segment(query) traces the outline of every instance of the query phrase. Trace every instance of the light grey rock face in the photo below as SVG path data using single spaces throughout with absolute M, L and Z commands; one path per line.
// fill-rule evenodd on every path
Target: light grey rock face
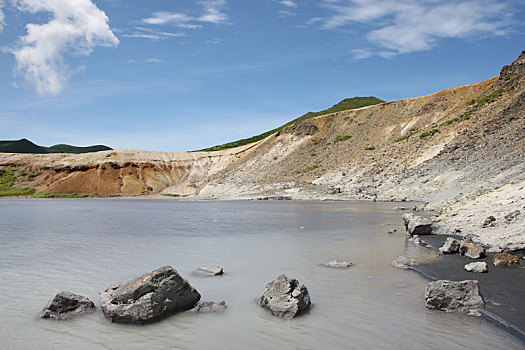
M 63 291 L 56 294 L 47 304 L 39 315 L 40 318 L 62 320 L 93 312 L 95 309 L 94 303 L 89 299 L 83 296 Z
M 400 256 L 400 257 L 392 262 L 392 266 L 396 268 L 408 269 L 416 265 L 416 263 L 414 259 L 409 258 L 402 256 Z
M 486 256 L 486 252 L 484 248 L 482 246 L 464 241 L 461 241 L 459 249 L 459 252 L 461 256 L 465 256 L 469 258 L 474 259 L 482 258 Z
M 474 262 L 472 263 L 466 264 L 464 267 L 465 270 L 469 272 L 480 273 L 484 273 L 488 272 L 487 262 Z
M 347 268 L 352 266 L 352 263 L 347 261 L 337 260 L 333 260 L 323 264 L 323 266 L 333 268 Z
M 188 311 L 189 312 L 209 313 L 212 312 L 224 312 L 227 306 L 225 301 L 220 302 L 204 302 L 200 303 L 193 308 Z
M 283 274 L 278 277 L 273 281 L 267 284 L 266 288 L 262 296 L 257 298 L 256 302 L 260 306 L 267 309 L 275 316 L 290 319 L 308 310 L 311 304 L 311 300 L 306 286 L 300 284 L 296 279 L 292 279 Z
M 113 322 L 122 323 L 131 323 L 142 324 L 160 319 L 180 311 L 184 311 L 192 308 L 200 299 L 200 294 L 183 278 L 170 266 L 165 266 L 143 275 L 129 282 L 121 282 L 110 286 L 105 290 L 99 293 L 101 307 L 107 319 Z
M 432 233 L 432 227 L 431 229 L 432 222 L 430 219 L 415 215 L 411 213 L 403 214 L 403 221 L 408 233 L 412 236 L 415 235 L 428 235 Z
M 447 237 L 446 241 L 445 241 L 443 246 L 439 249 L 440 252 L 444 254 L 454 254 L 459 252 L 460 245 L 460 241 L 452 237 Z
M 194 271 L 203 276 L 213 276 L 222 275 L 223 273 L 223 268 L 222 268 L 218 266 L 203 266 Z
M 511 244 L 503 248 L 504 251 L 512 252 L 516 251 L 525 250 L 525 242 L 521 243 L 519 243 Z
M 448 312 L 453 312 L 455 311 L 477 316 L 481 315 L 480 310 L 484 308 L 485 304 L 483 299 L 479 292 L 478 281 L 474 280 L 457 281 L 441 280 L 430 282 L 427 286 L 425 292 L 426 308 L 433 310 L 440 310 Z
M 521 214 L 520 210 L 516 210 L 506 215 L 505 216 L 506 221 L 510 222 L 512 221 Z

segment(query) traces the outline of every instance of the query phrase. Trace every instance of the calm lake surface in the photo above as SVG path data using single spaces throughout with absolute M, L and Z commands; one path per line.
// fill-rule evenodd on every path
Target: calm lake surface
M 388 234 L 388 230 L 402 225 L 402 212 L 392 210 L 393 203 L 264 201 L 203 202 L 103 199 L 0 199 L 0 348 L 7 349 L 346 349 L 523 349 L 523 343 L 482 318 L 425 310 L 424 291 L 427 281 L 416 273 L 392 268 L 390 263 L 400 255 L 408 255 L 421 262 L 437 259 L 436 252 L 410 244 L 402 233 Z M 202 301 L 226 301 L 228 307 L 223 314 L 196 314 L 180 313 L 157 323 L 143 326 L 112 324 L 105 319 L 99 307 L 98 292 L 113 283 L 148 272 L 164 265 L 172 265 L 202 294 Z M 255 304 L 255 298 L 263 293 L 266 284 L 283 272 L 308 286 L 313 304 L 311 312 L 292 320 L 277 319 Z M 61 289 L 88 296 L 98 306 L 95 313 L 68 321 L 39 320 L 37 315 L 52 296 Z M 193 270 L 204 265 L 221 265 L 225 271 L 224 276 L 207 278 L 194 275 Z M 319 265 L 332 259 L 344 259 L 355 263 L 350 269 L 330 269 Z

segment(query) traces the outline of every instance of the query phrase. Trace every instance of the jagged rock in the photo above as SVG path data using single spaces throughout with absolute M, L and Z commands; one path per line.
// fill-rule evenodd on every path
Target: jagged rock
M 416 265 L 416 263 L 414 259 L 409 258 L 402 256 L 400 256 L 400 257 L 392 262 L 392 266 L 396 268 L 408 269 Z
M 308 310 L 311 304 L 311 300 L 306 286 L 302 285 L 295 279 L 291 279 L 283 274 L 278 277 L 273 281 L 268 283 L 262 296 L 257 298 L 256 302 L 260 306 L 269 310 L 275 316 L 290 319 Z
M 483 221 L 482 226 L 483 228 L 492 227 L 494 227 L 496 223 L 496 218 L 493 216 L 489 216 Z
M 521 214 L 520 210 L 517 210 L 505 215 L 505 219 L 509 222 L 513 221 L 515 218 Z
M 403 220 L 408 233 L 412 236 L 415 235 L 427 235 L 432 233 L 432 227 L 431 229 L 432 221 L 430 219 L 415 215 L 411 213 L 403 214 Z
M 439 251 L 444 254 L 454 254 L 459 252 L 460 245 L 460 241 L 452 237 L 448 237 L 445 241 L 443 246 L 439 248 Z
M 493 262 L 494 266 L 498 267 L 502 267 L 519 266 L 519 259 L 518 257 L 508 253 L 495 254 Z
M 100 297 L 100 304 L 106 318 L 112 322 L 123 323 L 132 323 L 141 324 L 157 320 L 168 316 L 180 311 L 184 311 L 192 308 L 200 299 L 200 294 L 183 278 L 170 266 L 165 266 L 127 282 L 122 282 L 112 285 L 99 293 Z
M 469 272 L 481 273 L 485 273 L 488 272 L 487 262 L 474 262 L 472 263 L 466 264 L 464 267 L 465 270 Z
M 337 260 L 333 260 L 323 264 L 323 266 L 329 267 L 332 268 L 347 268 L 353 265 L 352 264 L 352 263 L 347 261 Z
M 211 276 L 222 275 L 223 273 L 223 268 L 222 268 L 218 266 L 205 266 L 201 267 L 194 271 L 201 275 L 207 276 Z
M 94 303 L 89 299 L 83 296 L 68 292 L 63 291 L 57 293 L 46 305 L 39 316 L 40 318 L 62 320 L 93 312 L 95 309 Z
M 479 291 L 478 281 L 474 280 L 457 281 L 441 280 L 430 282 L 427 286 L 425 292 L 426 308 L 433 310 L 440 310 L 448 312 L 452 312 L 456 311 L 478 316 L 481 315 L 480 310 L 485 307 L 485 303 Z
M 198 312 L 202 313 L 217 312 L 221 312 L 225 311 L 226 307 L 227 307 L 225 301 L 220 301 L 222 302 L 204 302 L 200 303 L 193 308 L 187 311 L 190 312 Z
M 459 249 L 459 252 L 461 256 L 465 256 L 469 258 L 474 259 L 482 258 L 486 256 L 486 252 L 484 248 L 482 246 L 464 241 L 461 241 Z

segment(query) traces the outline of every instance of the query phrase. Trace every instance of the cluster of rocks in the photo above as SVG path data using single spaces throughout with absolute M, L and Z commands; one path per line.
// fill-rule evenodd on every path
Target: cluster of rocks
M 112 322 L 131 324 L 144 324 L 159 320 L 182 311 L 197 312 L 220 312 L 226 310 L 226 302 L 204 302 L 198 303 L 201 297 L 199 292 L 171 266 L 164 266 L 134 279 L 120 282 L 111 285 L 99 293 L 100 299 L 100 305 L 105 317 Z M 297 281 L 285 275 L 281 275 L 267 285 L 263 295 L 257 298 L 258 305 L 269 310 L 273 315 L 289 319 L 306 312 L 311 304 L 308 288 Z M 39 317 L 62 320 L 96 311 L 94 303 L 86 297 L 67 292 L 58 292 L 48 303 L 40 313 Z M 214 276 L 223 274 L 223 269 L 219 267 L 201 267 L 195 272 L 207 276 Z M 347 261 L 347 267 L 352 265 Z M 340 265 L 343 263 L 335 261 Z

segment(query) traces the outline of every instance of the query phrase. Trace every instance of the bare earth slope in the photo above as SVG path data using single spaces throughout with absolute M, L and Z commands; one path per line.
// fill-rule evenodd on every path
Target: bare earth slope
M 96 196 L 153 194 L 164 192 L 200 198 L 236 199 L 285 196 L 295 199 L 335 199 L 420 200 L 429 202 L 428 207 L 436 210 L 443 232 L 460 230 L 464 234 L 495 247 L 511 242 L 525 241 L 525 232 L 519 228 L 525 226 L 525 50 L 512 65 L 505 66 L 499 76 L 472 85 L 453 88 L 430 95 L 325 115 L 294 124 L 255 144 L 219 152 L 171 153 L 124 150 L 78 155 L 36 155 L 0 154 L 0 167 L 14 166 L 43 174 L 30 182 L 16 184 L 56 193 L 81 192 Z M 496 227 L 480 230 L 481 221 L 488 215 L 496 215 Z M 516 209 L 523 212 L 510 221 L 503 217 Z

